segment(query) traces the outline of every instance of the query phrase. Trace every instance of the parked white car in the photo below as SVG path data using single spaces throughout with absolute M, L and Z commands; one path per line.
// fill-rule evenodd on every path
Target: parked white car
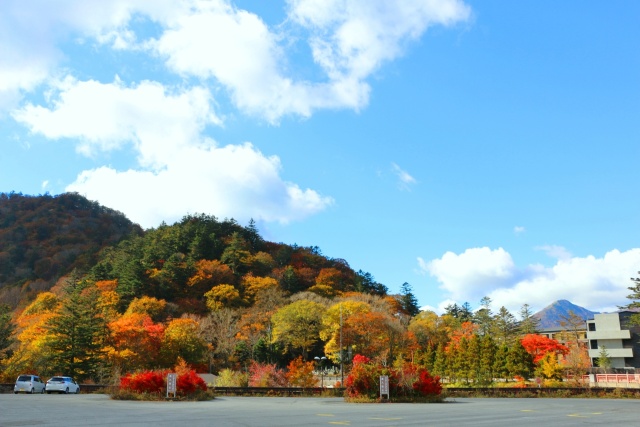
M 51 392 L 66 393 L 76 393 L 76 394 L 80 392 L 80 386 L 71 377 L 61 376 L 56 376 L 49 379 L 46 383 L 46 391 L 49 395 Z
M 14 388 L 14 393 L 16 394 L 20 392 L 31 393 L 44 393 L 45 389 L 45 383 L 41 380 L 39 376 L 35 375 L 20 375 L 17 379 Z

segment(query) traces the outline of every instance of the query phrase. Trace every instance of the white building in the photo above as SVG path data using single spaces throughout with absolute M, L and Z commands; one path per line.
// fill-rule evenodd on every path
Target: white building
M 611 368 L 640 368 L 640 326 L 629 326 L 629 318 L 635 312 L 625 311 L 611 313 L 595 314 L 593 319 L 587 320 L 587 338 L 589 345 L 589 356 L 592 361 L 592 366 L 597 366 L 596 360 L 600 357 L 603 347 L 604 347 L 611 361 Z

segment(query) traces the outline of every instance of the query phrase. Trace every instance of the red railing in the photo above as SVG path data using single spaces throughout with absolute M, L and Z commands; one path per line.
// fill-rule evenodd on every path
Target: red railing
M 640 383 L 640 374 L 595 374 L 595 382 L 618 383 Z M 584 375 L 583 380 L 588 382 L 590 379 L 589 375 Z

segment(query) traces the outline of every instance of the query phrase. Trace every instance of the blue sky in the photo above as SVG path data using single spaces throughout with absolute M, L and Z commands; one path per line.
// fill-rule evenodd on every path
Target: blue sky
M 524 303 L 537 310 L 561 298 L 596 311 L 610 311 L 627 302 L 629 279 L 640 270 L 640 200 L 636 162 L 640 154 L 640 3 L 633 1 L 596 2 L 413 0 L 390 2 L 383 0 L 196 1 L 90 0 L 6 0 L 0 3 L 0 191 L 37 194 L 75 191 L 123 213 L 146 228 L 174 222 L 186 214 L 200 212 L 237 219 L 242 225 L 254 217 L 267 240 L 319 247 L 326 256 L 346 259 L 355 270 L 366 270 L 393 292 L 409 281 L 421 305 L 439 311 L 452 301 L 477 307 L 483 295 L 516 313 Z

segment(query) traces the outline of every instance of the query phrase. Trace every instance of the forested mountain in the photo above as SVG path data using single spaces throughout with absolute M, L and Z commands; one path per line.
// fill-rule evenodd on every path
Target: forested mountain
M 590 364 L 586 347 L 577 342 L 567 347 L 541 340 L 535 333 L 538 328 L 525 302 L 518 319 L 503 306 L 492 312 L 490 297 L 482 298 L 482 308 L 473 314 L 468 303 L 450 305 L 444 315 L 419 310 L 410 285 L 404 282 L 399 295 L 393 295 L 368 272 L 354 271 L 344 259 L 325 257 L 318 248 L 264 241 L 252 221 L 244 227 L 232 219 L 219 220 L 207 214 L 189 215 L 174 224 L 143 230 L 118 213 L 75 194 L 33 197 L 4 193 L 0 199 L 0 350 L 0 379 L 9 380 L 22 373 L 33 372 L 42 376 L 64 374 L 107 384 L 123 373 L 151 369 L 170 369 L 185 363 L 199 370 L 219 373 L 227 384 L 282 385 L 277 369 L 317 369 L 314 360 L 348 370 L 356 354 L 389 366 L 419 365 L 453 382 L 490 384 L 494 378 L 531 377 L 535 358 L 553 351 L 566 358 L 562 369 L 557 358 L 549 356 L 539 374 L 555 381 L 563 368 L 576 377 Z
M 85 271 L 92 267 L 98 260 L 98 253 L 104 248 L 115 244 L 126 235 L 141 233 L 142 229 L 119 212 L 102 206 L 74 193 L 67 193 L 56 196 L 45 195 L 39 196 L 30 196 L 14 193 L 0 193 L 0 303 L 6 303 L 15 307 L 22 300 L 34 296 L 37 292 L 50 289 L 58 279 L 74 269 Z
M 352 270 L 345 260 L 324 257 L 318 247 L 304 247 L 264 241 L 252 221 L 245 227 L 232 220 L 219 221 L 215 217 L 206 215 L 191 215 L 172 225 L 163 224 L 140 235 L 135 234 L 103 252 L 101 260 L 89 271 L 89 277 L 94 281 L 116 280 L 121 303 L 125 306 L 134 298 L 149 296 L 176 304 L 181 312 L 200 314 L 207 312 L 207 304 L 217 304 L 227 307 L 241 307 L 251 305 L 253 296 L 259 288 L 274 284 L 288 296 L 307 290 L 325 298 L 348 292 L 359 292 L 386 296 L 387 288 L 374 280 L 371 274 Z

